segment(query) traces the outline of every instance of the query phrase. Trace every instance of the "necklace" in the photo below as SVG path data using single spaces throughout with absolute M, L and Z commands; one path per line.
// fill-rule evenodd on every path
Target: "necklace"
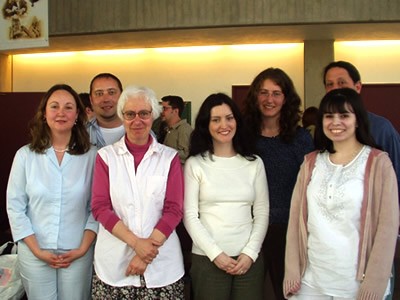
M 264 137 L 275 138 L 279 135 L 280 129 L 278 128 L 271 129 L 263 128 L 262 130 L 262 134 Z
M 338 164 L 345 166 L 351 162 L 360 152 L 363 148 L 364 147 L 363 145 L 359 145 L 352 151 L 348 154 L 342 157 L 339 157 L 335 156 L 335 153 L 329 155 L 332 162 Z
M 68 147 L 64 149 L 58 149 L 54 148 L 54 145 L 53 147 L 54 151 L 58 153 L 63 153 L 69 150 L 69 148 Z

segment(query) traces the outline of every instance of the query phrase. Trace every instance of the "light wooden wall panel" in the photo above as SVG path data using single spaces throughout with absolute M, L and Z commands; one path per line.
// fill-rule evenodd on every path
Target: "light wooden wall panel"
M 159 29 L 216 27 L 254 25 L 306 24 L 360 22 L 381 22 L 400 21 L 400 0 L 394 0 L 278 0 L 140 0 L 103 0 L 99 1 L 91 0 L 49 0 L 50 35 L 78 34 Z

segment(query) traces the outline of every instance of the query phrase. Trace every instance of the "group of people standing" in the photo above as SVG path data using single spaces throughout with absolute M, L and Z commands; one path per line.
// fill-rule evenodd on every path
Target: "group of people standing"
M 386 119 L 366 112 L 360 96 L 361 80 L 352 74 L 354 66 L 345 62 L 334 62 L 325 68 L 324 81 L 327 92 L 320 104 L 314 140 L 307 130 L 298 125 L 301 118 L 301 100 L 289 76 L 280 68 L 267 68 L 254 78 L 241 111 L 230 97 L 221 93 L 212 94 L 204 100 L 196 117 L 194 129 L 181 117 L 183 101 L 175 96 L 163 97 L 161 107 L 154 91 L 145 87 L 129 86 L 124 89 L 118 78 L 108 73 L 98 74 L 90 83 L 90 99 L 95 117 L 88 121 L 79 95 L 68 85 L 55 85 L 46 93 L 30 126 L 31 142 L 16 153 L 10 175 L 7 191 L 7 209 L 14 240 L 18 241 L 20 273 L 29 299 L 184 299 L 184 267 L 180 241 L 175 229 L 182 221 L 193 242 L 190 273 L 193 299 L 263 299 L 265 278 L 269 271 L 276 299 L 383 299 L 390 294 L 390 280 L 399 222 L 397 176 L 400 163 L 400 141 L 398 133 Z M 154 120 L 160 117 L 167 125 L 167 135 L 161 144 L 152 130 Z M 383 128 L 377 137 L 371 134 Z

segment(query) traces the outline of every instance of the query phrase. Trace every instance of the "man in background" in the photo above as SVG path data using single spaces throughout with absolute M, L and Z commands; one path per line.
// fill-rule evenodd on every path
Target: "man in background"
M 83 93 L 85 92 L 81 93 L 80 92 L 79 96 L 85 108 L 85 112 L 87 116 L 89 122 L 92 118 L 96 117 L 95 116 L 95 113 L 94 113 L 90 99 L 89 93 Z
M 182 164 L 183 165 L 189 153 L 189 146 L 190 136 L 193 129 L 187 122 L 186 119 L 181 119 L 182 114 L 185 106 L 184 102 L 182 98 L 178 96 L 169 95 L 162 98 L 162 106 L 163 110 L 161 114 L 161 119 L 166 125 L 166 134 L 163 143 L 164 144 L 177 150 Z
M 122 85 L 119 79 L 115 75 L 108 73 L 100 73 L 93 78 L 90 84 L 90 98 L 93 110 L 96 117 L 89 121 L 87 128 L 90 136 L 90 142 L 99 149 L 107 145 L 113 144 L 121 138 L 125 134 L 125 130 L 122 121 L 117 114 L 117 106 L 118 100 L 122 92 Z
M 400 138 L 399 134 L 390 121 L 383 117 L 370 112 L 368 112 L 371 133 L 375 141 L 383 150 L 389 154 L 397 176 L 397 180 L 400 188 Z M 337 61 L 329 63 L 324 69 L 324 84 L 326 92 L 328 92 L 334 89 L 343 88 L 351 88 L 360 93 L 362 88 L 361 78 L 359 73 L 355 66 L 348 62 L 342 61 Z

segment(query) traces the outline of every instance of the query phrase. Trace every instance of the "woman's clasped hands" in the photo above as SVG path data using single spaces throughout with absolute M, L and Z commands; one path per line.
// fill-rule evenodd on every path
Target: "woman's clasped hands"
M 159 252 L 158 249 L 162 244 L 162 243 L 151 238 L 143 239 L 145 238 L 138 238 L 135 244 L 134 249 L 136 253 L 130 262 L 127 268 L 126 273 L 127 276 L 132 275 L 143 275 L 146 269 L 148 264 L 149 264 L 155 259 Z
M 246 273 L 250 268 L 253 262 L 251 258 L 245 254 L 241 253 L 237 259 L 232 258 L 223 252 L 217 256 L 214 260 L 214 264 L 220 269 L 231 275 L 242 275 Z
M 71 264 L 72 262 L 81 257 L 86 253 L 82 253 L 79 249 L 74 249 L 62 254 L 56 254 L 51 252 L 47 250 L 43 250 L 41 249 L 36 255 L 38 258 L 45 262 L 51 267 L 55 269 L 64 268 L 68 268 Z

